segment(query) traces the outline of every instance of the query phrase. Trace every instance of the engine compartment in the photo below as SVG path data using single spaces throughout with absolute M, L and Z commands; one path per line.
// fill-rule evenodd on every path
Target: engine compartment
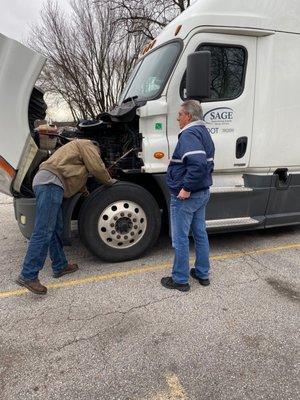
M 101 157 L 105 164 L 115 176 L 119 177 L 125 172 L 129 172 L 140 171 L 142 164 L 142 160 L 137 156 L 141 148 L 141 136 L 138 130 L 138 117 L 129 122 L 115 122 L 113 121 L 105 122 L 101 120 L 93 121 L 81 121 L 74 130 L 64 129 L 60 132 L 59 140 L 60 144 L 64 144 L 68 142 L 68 140 L 75 138 L 92 140 L 98 143 L 101 153 Z
M 33 196 L 32 183 L 34 177 L 41 163 L 51 156 L 56 149 L 74 139 L 87 139 L 92 140 L 98 143 L 101 153 L 101 157 L 106 166 L 109 171 L 111 176 L 120 180 L 128 173 L 139 173 L 143 164 L 142 160 L 138 156 L 142 146 L 142 136 L 139 132 L 139 118 L 135 112 L 139 105 L 133 100 L 116 107 L 110 112 L 100 114 L 96 120 L 83 120 L 78 123 L 76 127 L 59 128 L 55 148 L 48 149 L 42 148 L 40 141 L 40 135 L 34 128 L 34 121 L 44 119 L 47 106 L 43 98 L 43 92 L 35 87 L 31 96 L 28 112 L 28 117 L 31 134 L 33 139 L 38 147 L 38 151 L 26 175 L 21 188 L 21 194 L 27 197 Z M 99 186 L 92 177 L 88 182 L 88 186 L 92 189 Z

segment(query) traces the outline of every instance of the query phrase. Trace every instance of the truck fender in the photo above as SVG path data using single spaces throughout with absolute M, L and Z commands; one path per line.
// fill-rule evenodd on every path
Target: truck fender
M 76 194 L 70 198 L 64 199 L 62 206 L 63 222 L 63 234 L 62 239 L 64 247 L 65 246 L 70 246 L 71 244 L 71 225 L 72 215 L 76 205 L 77 204 L 80 197 L 81 197 L 81 193 Z

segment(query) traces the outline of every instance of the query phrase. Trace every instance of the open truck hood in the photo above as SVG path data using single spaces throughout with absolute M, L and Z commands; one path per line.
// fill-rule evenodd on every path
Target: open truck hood
M 12 167 L 15 170 L 20 169 L 26 158 L 26 148 L 30 139 L 30 131 L 28 119 L 28 109 L 30 97 L 35 83 L 46 60 L 43 56 L 12 39 L 0 34 L 0 154 L 1 160 L 0 167 L 5 163 Z M 7 188 L 8 182 L 4 173 L 0 170 L 0 191 L 7 193 Z

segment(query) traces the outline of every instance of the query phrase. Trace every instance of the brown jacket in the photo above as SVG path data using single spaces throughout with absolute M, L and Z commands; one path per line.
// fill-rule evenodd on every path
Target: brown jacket
M 47 170 L 57 175 L 64 185 L 64 197 L 71 197 L 82 189 L 83 189 L 86 184 L 87 180 L 89 174 L 93 175 L 97 180 L 106 185 L 112 185 L 115 181 L 110 176 L 102 160 L 99 155 L 97 147 L 89 140 L 81 139 L 76 139 L 61 147 L 47 160 L 40 165 L 39 170 Z

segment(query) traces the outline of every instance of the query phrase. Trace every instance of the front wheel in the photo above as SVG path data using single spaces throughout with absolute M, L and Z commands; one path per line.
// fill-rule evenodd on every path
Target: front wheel
M 143 188 L 135 184 L 126 182 L 120 182 L 108 188 L 101 187 L 91 194 L 82 207 L 79 216 L 79 232 L 80 236 L 87 248 L 101 259 L 112 262 L 117 262 L 131 260 L 139 257 L 155 243 L 159 235 L 161 223 L 161 217 L 160 210 L 156 201 L 150 193 Z

